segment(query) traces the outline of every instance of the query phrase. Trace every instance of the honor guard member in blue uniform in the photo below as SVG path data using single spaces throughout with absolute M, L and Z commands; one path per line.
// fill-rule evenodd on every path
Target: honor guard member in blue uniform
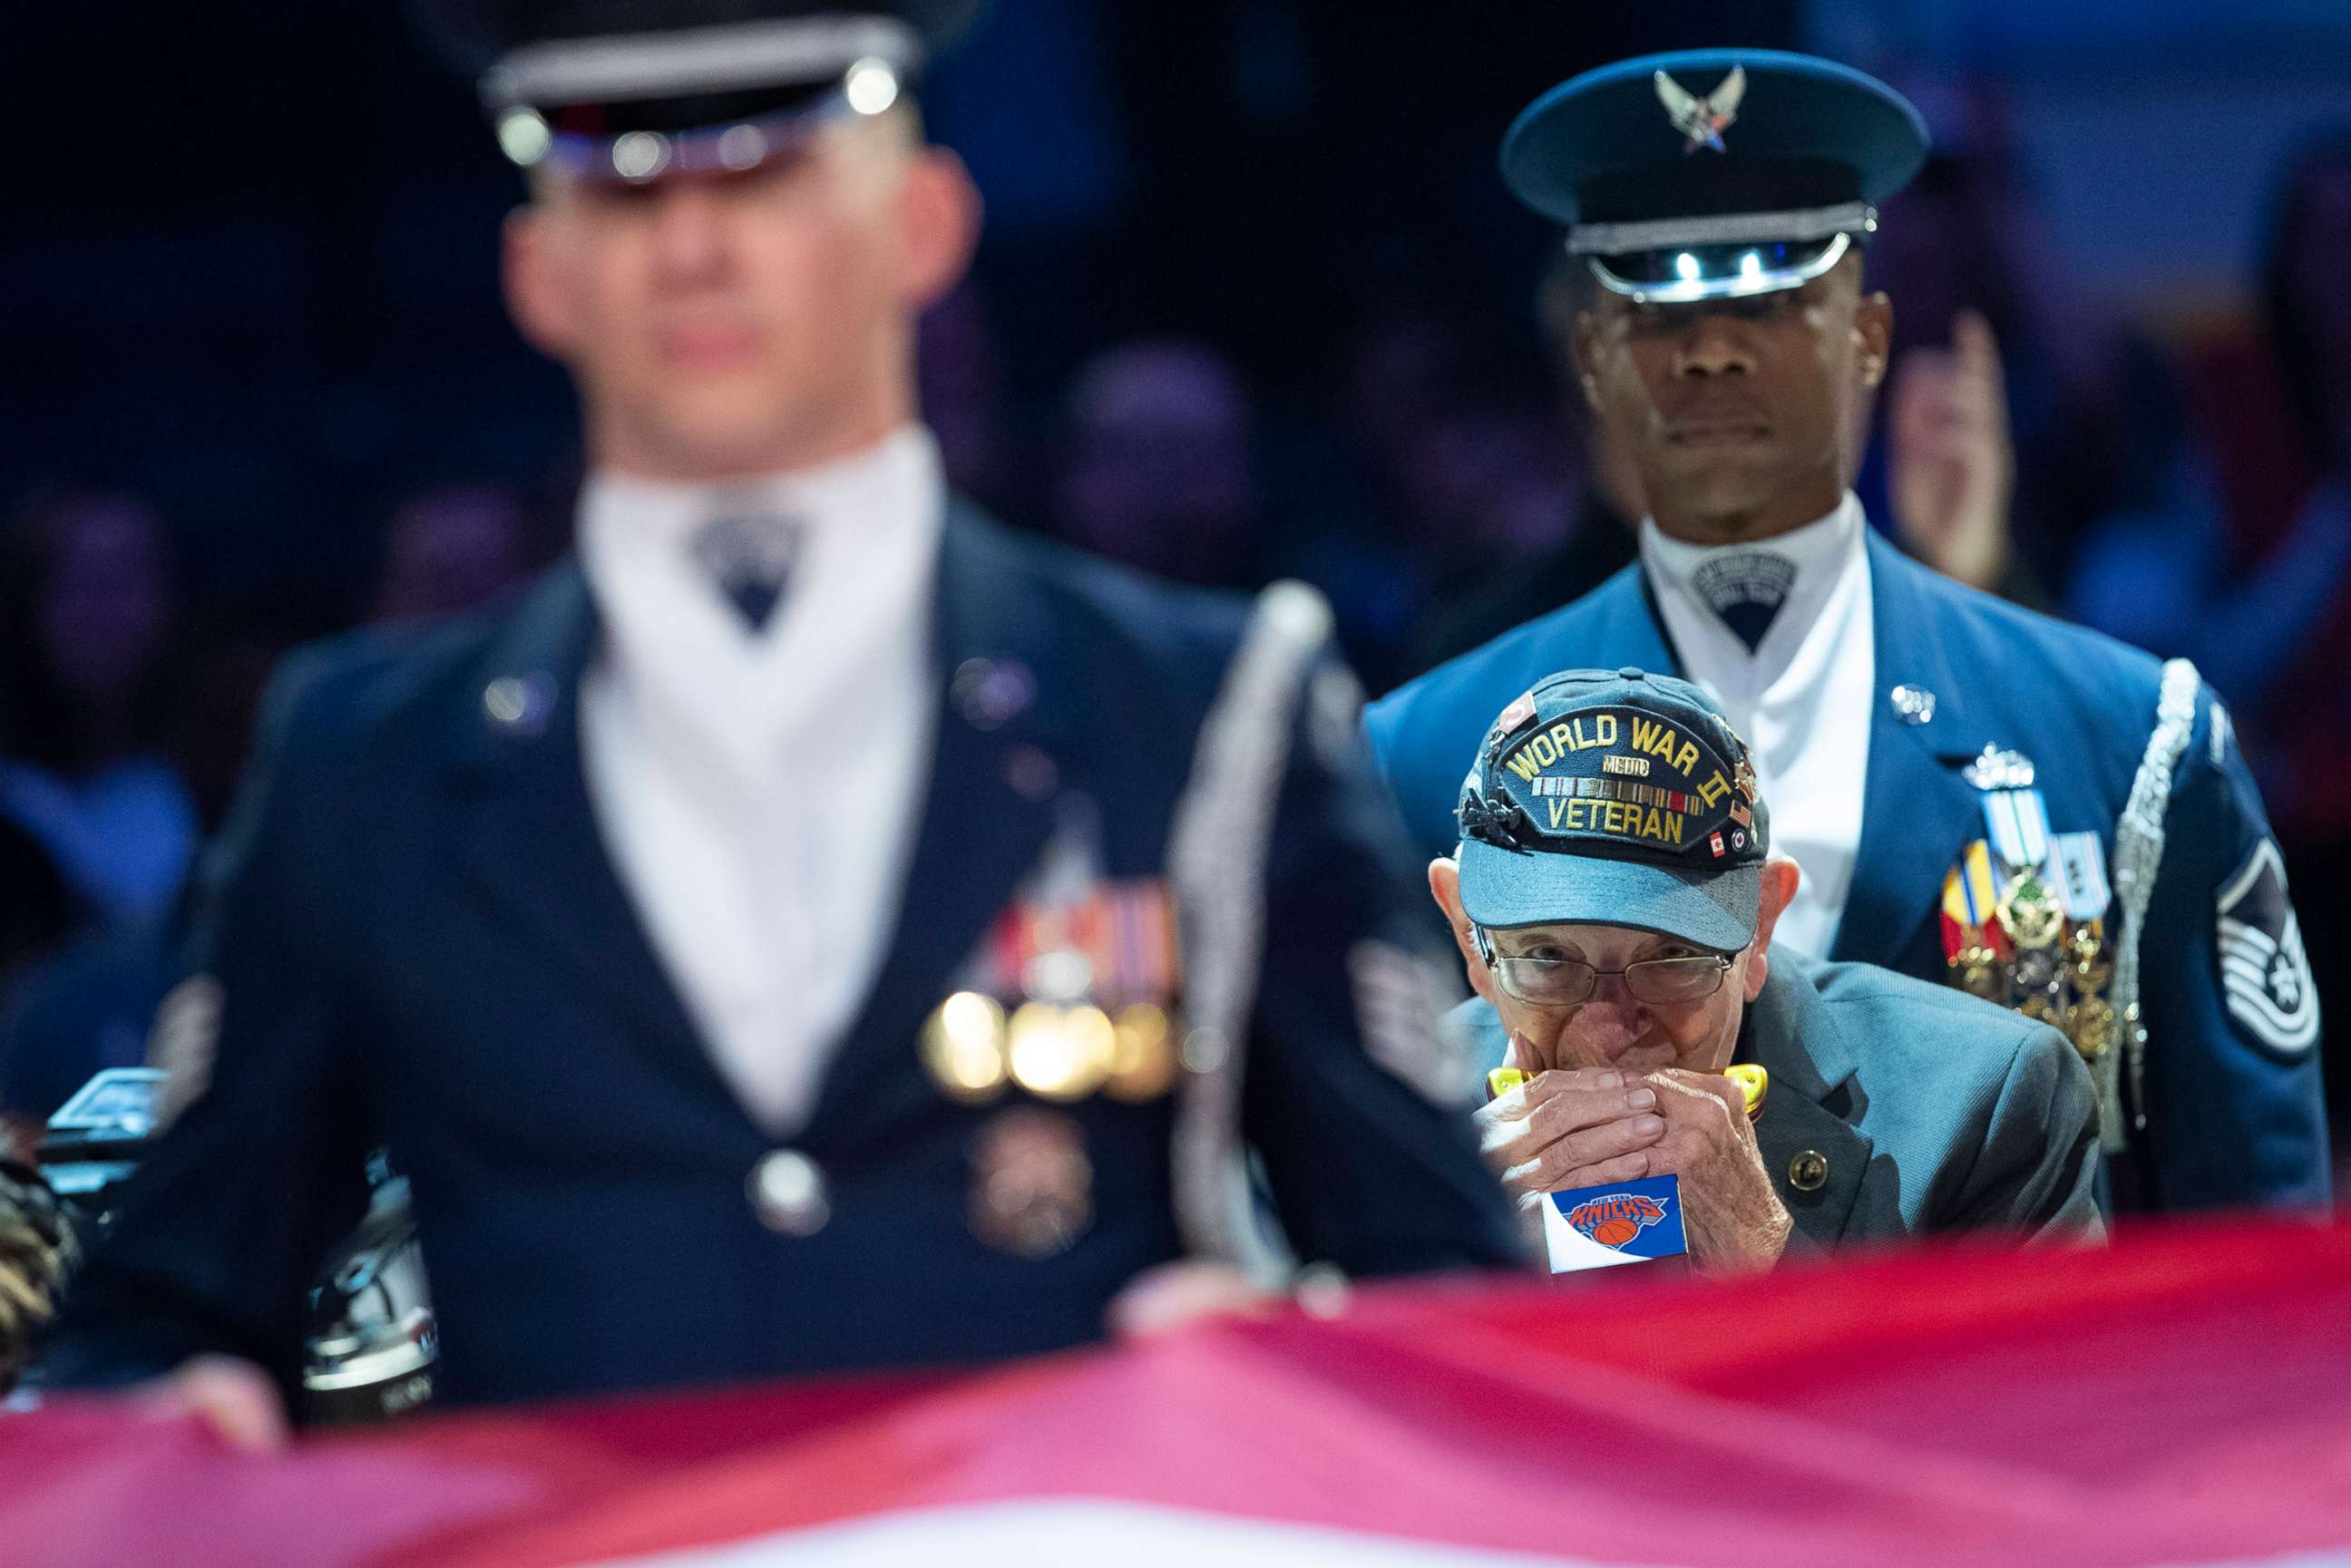
M 1949 982 L 2048 1021 L 2073 1039 L 2099 1083 L 2114 1208 L 2127 1210 L 2326 1202 L 2330 1184 L 2318 1066 L 2318 1009 L 2277 850 L 2224 709 L 2192 670 L 1970 591 L 1908 560 L 1871 528 L 1850 487 L 1872 393 L 1885 371 L 1892 305 L 1865 289 L 1863 256 L 1877 211 L 1922 162 L 1925 128 L 1912 107 L 1880 82 L 1826 60 L 1763 51 L 1713 50 L 1627 60 L 1572 79 L 1534 102 L 1507 133 L 1500 167 L 1520 199 L 1562 225 L 1588 274 L 1573 340 L 1584 402 L 1635 463 L 1648 505 L 1636 562 L 1595 591 L 1425 675 L 1374 705 L 1367 721 L 1374 746 L 1425 852 L 1447 852 L 1462 773 L 1493 713 L 1552 670 L 1617 664 L 1684 674 L 1708 688 L 1751 744 L 1784 851 L 1804 881 L 1779 927 L 1782 946 Z
M 576 376 L 589 452 L 576 553 L 507 609 L 402 642 L 350 641 L 298 656 L 276 685 L 246 796 L 211 866 L 198 973 L 167 1006 L 180 1111 L 75 1289 L 55 1368 L 70 1379 L 158 1372 L 205 1351 L 246 1358 L 293 1389 L 311 1271 L 360 1211 L 363 1155 L 381 1143 L 410 1181 L 441 1343 L 442 1401 L 500 1400 L 1019 1354 L 1096 1338 L 1123 1287 L 1176 1260 L 1217 1260 L 1270 1288 L 1307 1264 L 1365 1274 L 1519 1262 L 1507 1205 L 1476 1154 L 1468 1059 L 1437 1051 L 1442 956 L 1319 598 L 1290 587 L 1249 601 L 1166 588 L 1009 533 L 948 493 L 913 401 L 914 319 L 963 272 L 977 200 L 953 154 L 925 146 L 907 95 L 946 8 L 738 0 L 545 0 L 482 13 L 495 55 L 481 82 L 502 143 L 533 185 L 507 233 L 506 279 L 521 329 Z
M 1512 700 L 1480 744 L 1458 807 L 1458 856 L 1432 862 L 1429 879 L 1479 993 L 1463 1010 L 1499 1092 L 1479 1115 L 1489 1160 L 1525 1209 L 1550 1193 L 1675 1176 L 1696 1262 L 1729 1271 L 1772 1266 L 1785 1251 L 1980 1228 L 2045 1240 L 2099 1238 L 2095 1088 L 2074 1050 L 2053 1028 L 1953 990 L 1866 965 L 1823 963 L 1779 949 L 1774 933 L 1802 880 L 1795 862 L 1775 852 L 1773 824 L 1745 745 L 1703 693 L 1687 682 L 1633 669 L 1562 672 Z

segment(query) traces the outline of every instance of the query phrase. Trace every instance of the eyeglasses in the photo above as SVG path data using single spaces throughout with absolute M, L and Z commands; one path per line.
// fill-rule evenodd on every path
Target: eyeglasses
M 1567 1007 L 1581 1004 L 1591 997 L 1602 974 L 1620 977 L 1634 998 L 1653 1007 L 1697 1001 L 1719 991 L 1732 960 L 1713 954 L 1634 962 L 1620 970 L 1603 970 L 1578 959 L 1495 956 L 1489 960 L 1507 993 L 1534 1007 Z

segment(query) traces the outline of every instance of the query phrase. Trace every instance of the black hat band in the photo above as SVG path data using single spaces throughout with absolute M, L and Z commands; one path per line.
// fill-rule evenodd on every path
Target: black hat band
M 672 32 L 545 40 L 513 49 L 485 72 L 479 84 L 482 99 L 494 115 L 517 108 L 543 110 L 577 104 L 636 100 L 819 81 L 842 75 L 861 60 L 876 59 L 903 74 L 918 69 L 925 56 L 921 35 L 911 25 L 887 16 L 859 15 L 784 18 Z
M 1876 209 L 1866 203 L 1854 202 L 1826 206 L 1772 212 L 1708 214 L 1632 222 L 1577 224 L 1568 230 L 1568 250 L 1574 255 L 1611 255 L 1682 247 L 1818 240 L 1842 234 L 1866 234 L 1876 229 Z

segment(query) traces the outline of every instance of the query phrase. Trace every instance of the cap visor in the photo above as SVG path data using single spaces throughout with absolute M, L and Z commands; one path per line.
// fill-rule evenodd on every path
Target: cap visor
M 1601 925 L 1654 932 L 1725 954 L 1740 950 L 1753 939 L 1760 901 L 1761 866 L 1752 864 L 1697 875 L 1642 862 L 1570 853 L 1511 851 L 1475 840 L 1462 844 L 1458 863 L 1464 912 L 1478 925 L 1493 930 L 1542 925 Z
M 1799 287 L 1832 269 L 1851 246 L 1850 236 L 1839 234 L 1820 241 L 1699 246 L 1678 249 L 1588 257 L 1593 274 L 1607 290 L 1643 301 L 1664 304 L 1688 303 L 1749 297 Z

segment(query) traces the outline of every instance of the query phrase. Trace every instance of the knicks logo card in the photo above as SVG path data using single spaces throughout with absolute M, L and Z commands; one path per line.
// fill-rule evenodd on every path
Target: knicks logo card
M 1556 1274 L 1687 1256 L 1687 1245 L 1677 1176 L 1667 1175 L 1598 1186 L 1571 1189 L 1548 1195 L 1542 1212 L 1551 1271 Z

